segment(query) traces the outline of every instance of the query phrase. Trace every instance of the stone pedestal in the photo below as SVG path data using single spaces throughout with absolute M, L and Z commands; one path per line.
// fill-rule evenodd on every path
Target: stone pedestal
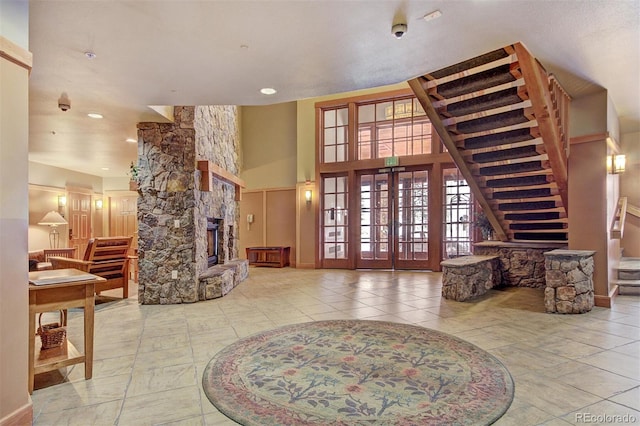
M 446 260 L 441 262 L 443 277 L 442 296 L 445 298 L 460 301 L 464 301 L 484 294 L 490 289 L 501 283 L 501 278 L 499 260 L 498 256 L 475 256 L 465 256 L 454 259 Z
M 593 274 L 594 266 L 593 256 L 596 251 L 582 250 L 555 250 L 544 253 L 546 274 L 545 303 L 546 312 L 551 313 L 574 314 L 589 312 L 594 306 Z

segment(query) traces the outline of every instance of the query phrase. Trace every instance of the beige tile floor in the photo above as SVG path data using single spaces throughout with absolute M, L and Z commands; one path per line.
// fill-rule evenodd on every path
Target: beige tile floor
M 441 274 L 426 272 L 377 272 L 361 271 L 252 268 L 248 279 L 223 298 L 194 304 L 163 306 L 142 306 L 137 303 L 135 285 L 131 282 L 133 298 L 100 304 L 96 308 L 94 372 L 92 380 L 84 380 L 83 365 L 77 365 L 62 371 L 38 376 L 33 397 L 34 425 L 231 425 L 236 424 L 217 411 L 204 395 L 201 384 L 203 370 L 213 355 L 239 338 L 281 325 L 318 320 L 352 318 L 393 321 L 420 325 L 453 334 L 477 345 L 493 354 L 507 366 L 515 380 L 515 398 L 507 413 L 498 421 L 498 425 L 519 425 L 613 424 L 610 420 L 629 419 L 640 425 L 640 296 L 619 296 L 612 309 L 596 308 L 584 315 L 552 315 L 543 312 L 543 292 L 539 289 L 514 288 L 495 290 L 472 302 L 461 303 L 441 298 Z M 69 338 L 76 343 L 81 335 L 81 310 L 70 313 Z

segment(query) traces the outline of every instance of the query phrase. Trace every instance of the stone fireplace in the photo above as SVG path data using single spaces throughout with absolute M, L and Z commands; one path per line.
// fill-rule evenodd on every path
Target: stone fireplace
M 207 262 L 208 268 L 218 264 L 220 256 L 224 260 L 224 245 L 222 243 L 223 239 L 220 234 L 224 227 L 223 219 L 217 218 L 207 218 L 207 234 L 206 238 L 207 244 Z
M 228 270 L 231 266 L 241 264 L 238 259 L 238 235 L 239 209 L 234 186 L 215 178 L 206 190 L 201 189 L 201 173 L 197 167 L 197 160 L 206 160 L 235 176 L 239 173 L 239 145 L 237 107 L 233 106 L 174 107 L 174 123 L 138 123 L 138 166 L 139 170 L 138 203 L 139 246 L 139 302 L 145 304 L 164 304 L 189 303 L 221 296 L 220 292 L 204 291 L 202 287 L 211 286 L 211 279 L 203 284 L 202 278 L 218 273 L 211 268 Z M 234 285 L 247 274 L 243 272 L 233 276 Z

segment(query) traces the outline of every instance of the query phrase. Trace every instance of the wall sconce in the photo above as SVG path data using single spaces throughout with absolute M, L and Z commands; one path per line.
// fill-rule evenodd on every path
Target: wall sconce
M 99 199 L 95 200 L 95 207 L 98 211 L 99 210 L 103 208 L 103 201 L 102 199 Z
M 626 168 L 626 156 L 623 154 L 618 154 L 612 155 L 607 156 L 607 171 L 612 174 L 616 174 L 623 173 Z
M 58 196 L 58 207 L 65 207 L 67 202 L 66 196 L 62 195 L 60 196 Z
M 305 190 L 305 199 L 307 203 L 310 203 L 312 200 L 312 190 Z

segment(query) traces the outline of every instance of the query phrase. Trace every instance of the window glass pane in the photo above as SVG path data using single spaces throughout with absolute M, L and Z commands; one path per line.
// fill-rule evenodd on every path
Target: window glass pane
M 372 103 L 371 105 L 362 105 L 358 107 L 358 123 L 369 123 L 375 121 L 375 107 Z
M 336 129 L 337 134 L 336 143 L 339 144 L 345 144 L 347 140 L 346 134 L 347 130 L 347 127 L 340 127 Z
M 336 192 L 348 192 L 346 191 L 347 187 L 346 182 L 347 178 L 345 177 L 337 177 L 336 180 L 337 187 L 336 188 Z
M 414 99 L 413 102 L 413 115 L 416 116 L 422 116 L 426 115 L 425 112 L 420 103 L 417 99 Z
M 336 148 L 337 154 L 336 161 L 341 162 L 346 160 L 346 145 L 338 145 Z
M 328 147 L 325 147 L 324 152 L 324 162 L 327 163 L 331 163 L 336 162 L 336 157 L 335 148 L 332 146 Z
M 325 178 L 324 181 L 324 192 L 327 193 L 335 193 L 336 191 L 336 178 L 331 177 L 329 178 Z
M 333 127 L 336 125 L 336 121 L 335 116 L 336 115 L 335 110 L 328 110 L 324 112 L 324 126 L 325 128 L 329 127 Z
M 336 111 L 336 112 L 337 117 L 335 126 L 347 126 L 348 124 L 348 108 L 343 108 Z
M 376 121 L 384 121 L 393 119 L 393 102 L 391 101 L 389 102 L 384 102 L 376 104 Z
M 332 128 L 330 128 L 324 130 L 324 144 L 325 146 L 334 145 L 336 144 L 336 129 Z
M 324 207 L 325 209 L 329 209 L 337 207 L 336 204 L 336 195 L 334 194 L 325 194 L 324 197 Z

